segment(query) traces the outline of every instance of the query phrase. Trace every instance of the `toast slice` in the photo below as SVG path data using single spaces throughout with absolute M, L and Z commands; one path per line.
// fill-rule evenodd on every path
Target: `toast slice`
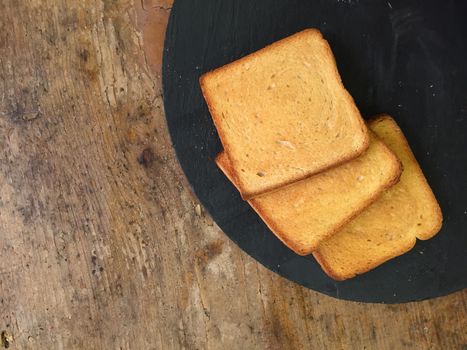
M 200 85 L 225 151 L 232 165 L 231 174 L 243 198 L 247 199 L 305 178 L 356 157 L 366 150 L 369 144 L 369 138 L 366 126 L 352 98 L 342 84 L 330 46 L 318 30 L 308 29 L 286 38 L 238 60 L 201 76 Z
M 390 259 L 409 251 L 415 244 L 417 238 L 423 240 L 431 238 L 440 230 L 442 223 L 442 213 L 434 195 L 423 174 L 402 132 L 396 123 L 391 117 L 384 115 L 370 121 L 369 126 L 401 160 L 404 168 L 399 183 L 383 193 L 377 201 L 346 225 L 337 233 L 321 244 L 319 248 L 313 254 L 324 270 L 332 279 L 341 280 L 350 278 L 368 271 Z
M 287 246 L 298 254 L 303 255 L 309 254 L 318 247 L 319 243 L 328 238 L 353 217 L 359 213 L 378 197 L 378 195 L 397 181 L 401 173 L 401 166 L 399 161 L 393 153 L 375 136 L 371 133 L 369 149 L 359 157 L 344 164 L 301 181 L 265 194 L 251 198 L 248 202 L 259 215 L 275 235 Z M 221 152 L 216 159 L 218 165 L 231 181 L 235 184 L 232 174 L 232 167 L 226 154 Z

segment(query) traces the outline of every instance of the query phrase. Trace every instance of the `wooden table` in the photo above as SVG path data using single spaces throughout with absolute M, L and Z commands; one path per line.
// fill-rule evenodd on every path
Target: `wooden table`
M 197 202 L 177 162 L 167 131 L 161 94 L 161 56 L 164 32 L 171 6 L 170 0 L 76 0 L 0 0 L 0 7 L 0 255 L 0 345 L 14 349 L 432 349 L 467 349 L 467 290 L 442 298 L 404 305 L 376 305 L 339 301 L 303 288 L 279 277 L 257 263 L 238 248 L 225 236 Z

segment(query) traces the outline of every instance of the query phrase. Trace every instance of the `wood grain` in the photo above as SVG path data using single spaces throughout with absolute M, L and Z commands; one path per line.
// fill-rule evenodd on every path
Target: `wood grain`
M 62 0 L 1 0 L 0 5 L 0 300 L 0 344 L 11 349 L 406 349 L 465 349 L 467 345 L 466 290 L 443 298 L 403 305 L 374 305 L 340 301 L 316 293 L 284 280 L 259 265 L 230 242 L 198 204 L 179 167 L 168 136 L 162 104 L 160 70 L 163 35 L 172 2 L 159 0 L 85 0 L 73 2 Z

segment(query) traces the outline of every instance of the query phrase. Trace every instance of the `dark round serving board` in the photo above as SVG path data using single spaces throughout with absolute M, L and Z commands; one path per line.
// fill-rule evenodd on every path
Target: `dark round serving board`
M 467 282 L 467 1 L 363 0 L 261 0 L 175 0 L 166 36 L 163 69 L 164 100 L 168 124 L 175 149 L 182 167 L 197 196 L 223 231 L 247 253 L 273 271 L 308 288 L 342 299 L 370 302 L 398 303 L 437 297 L 465 288 Z M 343 81 L 365 117 L 384 112 L 391 114 L 400 124 L 438 199 L 444 214 L 443 228 L 435 238 L 425 242 L 419 241 L 413 250 L 363 275 L 344 282 L 336 282 L 326 276 L 312 257 L 300 257 L 281 244 L 217 168 L 213 159 L 222 147 L 201 94 L 198 79 L 202 73 L 225 64 L 307 27 L 319 28 L 333 49 Z

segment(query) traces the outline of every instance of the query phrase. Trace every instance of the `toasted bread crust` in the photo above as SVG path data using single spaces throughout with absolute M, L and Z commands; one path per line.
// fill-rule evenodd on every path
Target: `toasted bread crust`
M 237 60 L 231 63 L 204 74 L 199 79 L 202 92 L 205 99 L 224 149 L 232 165 L 232 172 L 231 176 L 235 181 L 237 187 L 243 199 L 247 200 L 255 196 L 269 192 L 281 187 L 289 185 L 326 170 L 333 168 L 359 156 L 368 148 L 370 142 L 368 134 L 367 128 L 358 110 L 352 97 L 344 87 L 337 69 L 335 58 L 329 45 L 320 32 L 316 29 L 308 29 L 271 44 L 262 49 Z M 213 97 L 206 81 L 212 76 L 226 72 L 227 70 L 241 65 L 260 55 L 264 52 L 271 49 L 282 45 L 303 35 L 309 35 L 318 36 L 324 44 L 326 59 L 331 62 L 335 75 L 344 98 L 353 111 L 353 115 L 357 116 L 356 120 L 359 126 L 360 131 L 361 143 L 358 147 L 336 159 L 332 163 L 307 169 L 300 173 L 292 174 L 288 175 L 286 180 L 279 182 L 260 186 L 252 189 L 240 173 L 241 165 L 233 155 L 232 148 L 226 131 L 220 121 L 222 117 L 220 113 L 214 108 Z

